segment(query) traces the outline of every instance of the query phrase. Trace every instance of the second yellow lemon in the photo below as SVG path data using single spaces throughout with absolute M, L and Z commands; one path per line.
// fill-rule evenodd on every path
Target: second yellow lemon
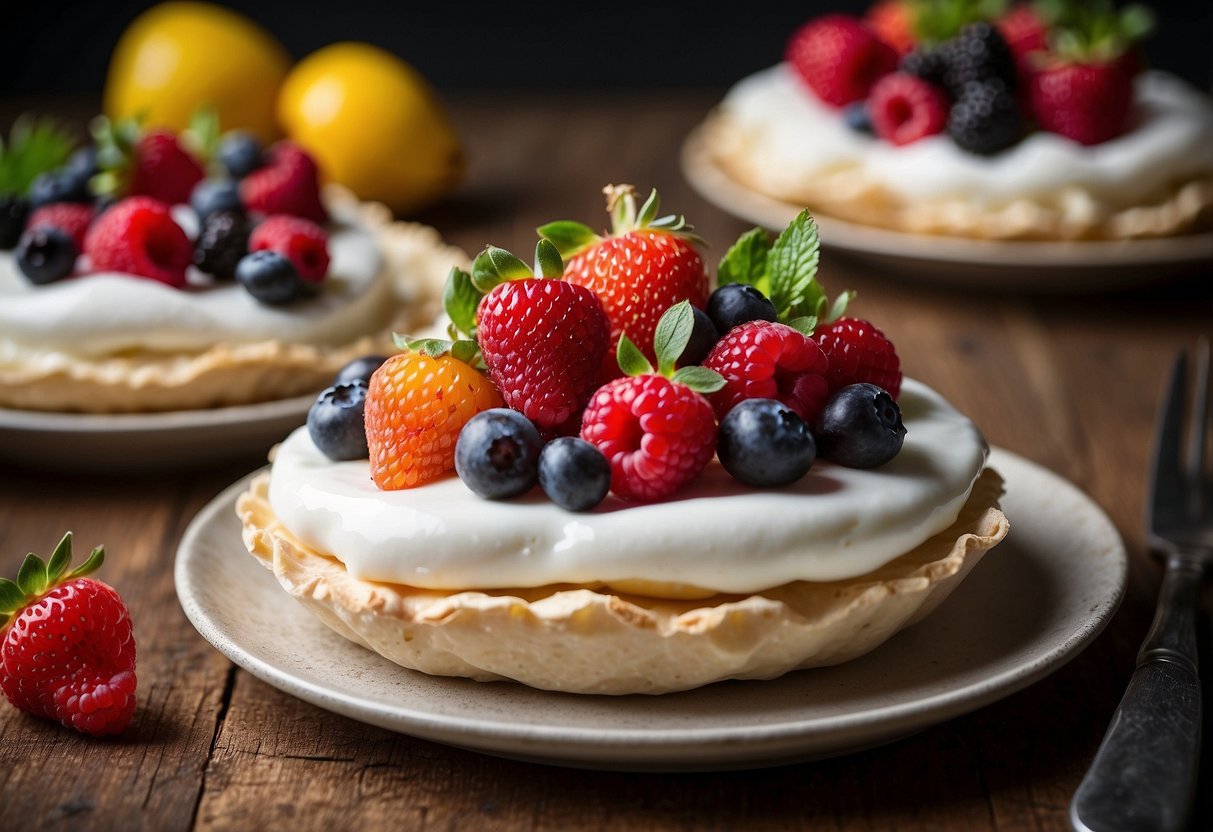
M 278 102 L 279 119 L 289 135 L 315 156 L 327 178 L 349 187 L 362 199 L 381 201 L 402 215 L 414 212 L 451 190 L 463 173 L 463 158 L 458 138 L 440 102 L 423 77 L 396 56 L 370 44 L 348 42 L 330 45 L 300 61 L 285 81 Z

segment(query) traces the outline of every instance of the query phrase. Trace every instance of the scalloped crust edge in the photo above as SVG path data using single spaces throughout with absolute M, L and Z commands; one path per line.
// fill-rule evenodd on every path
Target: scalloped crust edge
M 221 343 L 199 353 L 140 353 L 89 360 L 58 355 L 35 357 L 19 370 L 0 374 L 0 406 L 30 410 L 106 413 L 191 410 L 282 399 L 319 391 L 344 364 L 362 355 L 393 350 L 391 332 L 415 330 L 432 322 L 440 311 L 442 286 L 452 265 L 467 268 L 470 262 L 465 252 L 444 242 L 434 227 L 396 220 L 384 205 L 359 201 L 349 190 L 331 184 L 325 188 L 325 201 L 334 212 L 353 217 L 376 235 L 390 282 L 385 293 L 385 314 L 376 324 L 378 331 L 347 344 L 327 346 L 271 340 L 245 344 Z
M 269 474 L 259 475 L 236 502 L 246 549 L 271 572 L 285 591 L 336 632 L 404 667 L 435 675 L 468 677 L 480 681 L 511 679 L 539 689 L 591 694 L 657 694 L 689 689 L 725 679 L 770 679 L 796 669 L 840 664 L 868 652 L 933 610 L 959 583 L 985 553 L 1005 537 L 1010 525 L 996 504 L 1004 488 L 1000 475 L 986 468 L 952 526 L 872 573 L 840 582 L 795 582 L 751 595 L 719 595 L 705 600 L 673 601 L 612 593 L 596 587 L 560 585 L 528 589 L 447 592 L 353 579 L 336 557 L 310 549 L 280 524 L 267 500 Z

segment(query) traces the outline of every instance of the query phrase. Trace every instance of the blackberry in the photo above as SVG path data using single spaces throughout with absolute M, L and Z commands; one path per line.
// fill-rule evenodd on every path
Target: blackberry
M 0 250 L 10 250 L 16 246 L 21 236 L 29 211 L 28 203 L 22 196 L 12 193 L 0 194 Z
M 1014 96 L 1006 86 L 996 79 L 984 82 L 972 82 L 966 86 L 951 109 L 948 119 L 947 130 L 954 142 L 965 151 L 980 155 L 992 155 L 1016 143 L 1022 134 L 1023 120 Z
M 250 223 L 241 211 L 225 210 L 212 213 L 206 219 L 195 245 L 194 254 L 194 264 L 202 271 L 224 281 L 234 279 L 237 264 L 248 252 L 248 242 L 251 231 Z
M 1017 80 L 1015 59 L 1003 36 L 993 25 L 983 22 L 966 25 L 956 37 L 944 43 L 939 49 L 944 66 L 941 82 L 954 99 L 959 99 L 968 83 L 1001 80 L 1009 91 L 1015 91 Z
M 844 122 L 849 129 L 862 134 L 874 135 L 874 129 L 867 101 L 857 101 L 846 106 L 843 111 Z
M 942 86 L 946 68 L 946 64 L 942 50 L 937 49 L 933 50 L 916 50 L 909 53 L 902 58 L 899 67 L 900 72 L 917 77 L 935 85 Z

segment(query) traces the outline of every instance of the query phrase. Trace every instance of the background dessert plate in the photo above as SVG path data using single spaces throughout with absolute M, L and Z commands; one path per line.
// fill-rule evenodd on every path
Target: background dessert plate
M 1070 659 L 1101 631 L 1123 597 L 1127 565 L 1124 547 L 1108 517 L 1082 492 L 1054 474 L 1009 452 L 995 449 L 990 463 L 1006 477 L 1007 493 L 1003 505 L 1013 532 L 935 613 L 866 656 L 838 667 L 791 673 L 777 680 L 720 683 L 688 692 L 654 696 L 584 696 L 546 692 L 511 683 L 481 683 L 407 671 L 335 634 L 286 594 L 244 548 L 233 503 L 251 478 L 240 480 L 216 497 L 191 523 L 176 554 L 175 581 L 182 608 L 203 637 L 234 662 L 268 684 L 334 713 L 414 736 L 507 757 L 582 767 L 641 770 L 701 770 L 763 766 L 841 754 L 890 741 L 998 700 L 1049 674 Z
M 1070 292 L 1103 291 L 1147 283 L 1203 267 L 1213 260 L 1213 232 L 1145 240 L 1070 242 L 993 241 L 904 233 L 816 214 L 823 246 L 848 252 L 920 280 L 968 288 Z M 803 207 L 753 191 L 729 176 L 712 158 L 700 128 L 686 138 L 681 153 L 682 170 L 689 183 L 708 201 L 736 217 L 772 229 L 782 229 Z
M 254 404 L 200 410 L 126 414 L 82 414 L 0 409 L 0 460 L 23 463 L 33 467 L 79 471 L 117 471 L 162 470 L 205 465 L 241 457 L 264 457 L 274 443 L 282 440 L 296 427 L 304 423 L 315 394 Z

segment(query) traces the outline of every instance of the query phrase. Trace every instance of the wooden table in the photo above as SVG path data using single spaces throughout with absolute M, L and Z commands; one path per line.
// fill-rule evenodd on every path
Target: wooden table
M 1210 268 L 1194 280 L 1102 298 L 972 294 L 924 287 L 827 252 L 821 275 L 829 289 L 857 288 L 856 312 L 879 322 L 897 344 L 907 373 L 935 387 L 981 424 L 989 440 L 1052 469 L 1087 491 L 1112 516 L 1131 552 L 1130 585 L 1121 610 L 1094 646 L 1047 679 L 1006 700 L 894 744 L 842 758 L 770 770 L 688 775 L 600 773 L 517 763 L 413 739 L 338 717 L 284 695 L 231 665 L 191 628 L 177 604 L 172 581 L 173 554 L 190 517 L 224 486 L 261 462 L 253 457 L 210 470 L 139 476 L 89 476 L 21 470 L 0 461 L 0 572 L 13 576 L 25 551 L 47 552 L 65 529 L 74 529 L 80 548 L 104 541 L 110 554 L 102 576 L 121 590 L 132 611 L 139 652 L 139 705 L 130 731 L 115 741 L 90 740 L 0 704 L 0 814 L 10 827 L 106 829 L 271 828 L 536 829 L 1066 829 L 1067 805 L 1122 692 L 1152 611 L 1159 570 L 1144 550 L 1141 520 L 1148 439 L 1155 408 L 1173 352 L 1211 330 Z M 672 91 L 637 95 L 463 96 L 453 108 L 472 159 L 469 180 L 452 202 L 424 218 L 472 253 L 489 242 L 525 253 L 540 222 L 565 216 L 604 225 L 599 188 L 608 181 L 660 187 L 666 208 L 687 214 L 718 255 L 746 226 L 698 198 L 682 179 L 676 161 L 679 142 L 716 96 Z M 1200 826 L 1213 823 L 1207 797 Z

